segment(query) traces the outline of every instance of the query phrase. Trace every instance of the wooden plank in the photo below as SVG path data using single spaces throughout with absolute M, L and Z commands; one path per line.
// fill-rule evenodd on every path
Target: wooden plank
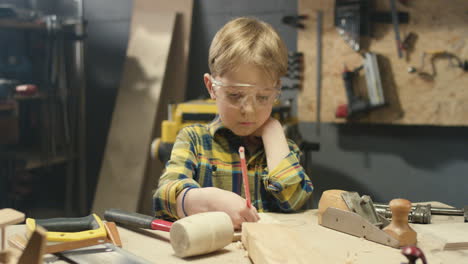
M 466 28 L 468 0 L 454 0 L 449 2 L 442 0 L 433 1 L 411 1 L 407 7 L 397 1 L 397 10 L 409 13 L 410 19 L 409 24 L 400 24 L 400 31 L 403 39 L 405 33 L 413 32 L 418 35 L 414 48 L 408 59 L 399 59 L 396 52 L 395 37 L 392 24 L 382 24 L 372 23 L 374 38 L 367 40 L 371 51 L 381 55 L 379 63 L 384 93 L 389 105 L 374 111 L 357 122 L 394 124 L 421 125 L 468 126 L 468 90 L 464 88 L 468 82 L 468 74 L 459 68 L 449 66 L 449 61 L 443 59 L 436 61 L 437 76 L 433 82 L 428 82 L 413 74 L 406 72 L 409 66 L 420 67 L 422 51 L 437 50 L 446 50 L 457 55 L 464 60 L 468 59 L 468 38 Z M 322 0 L 311 1 L 299 0 L 298 10 L 302 14 L 308 14 L 310 18 L 305 21 L 307 29 L 298 31 L 298 50 L 304 53 L 304 71 L 303 89 L 298 96 L 298 116 L 301 121 L 315 121 L 316 101 L 315 82 L 316 78 L 315 29 L 315 14 L 317 10 L 323 10 L 323 36 L 321 113 L 321 121 L 341 123 L 346 120 L 335 118 L 335 110 L 341 104 L 347 103 L 343 81 L 341 77 L 344 63 L 351 70 L 363 64 L 363 59 L 357 52 L 353 51 L 339 35 L 333 24 L 334 16 L 334 1 Z M 373 5 L 377 11 L 390 11 L 389 0 L 375 0 Z M 362 72 L 356 88 L 365 94 L 365 81 Z M 426 58 L 425 71 L 430 69 L 429 58 Z
M 25 217 L 24 213 L 22 213 L 13 209 L 7 208 L 3 209 L 0 209 L 0 227 L 4 227 L 7 225 L 17 224 L 23 221 L 24 221 Z
M 412 227 L 420 234 L 424 234 L 426 243 L 430 243 L 435 246 L 440 250 L 457 250 L 468 249 L 468 225 L 465 223 L 446 223 L 442 224 L 416 225 Z
M 280 264 L 287 263 L 295 263 L 299 264 L 304 263 L 331 263 L 326 261 L 325 257 L 321 255 L 318 250 L 309 247 L 307 242 L 301 238 L 301 235 L 292 229 L 280 224 L 270 224 L 244 223 L 242 229 L 242 242 L 254 264 L 271 264 L 276 263 Z
M 266 213 L 258 213 L 260 218 L 261 219 L 257 222 L 255 223 L 264 224 L 278 224 L 280 223 L 278 220 L 271 216 Z M 241 241 L 242 235 L 242 231 L 235 231 L 233 237 L 233 242 L 240 241 Z
M 118 207 L 127 211 L 137 211 L 144 179 L 150 145 L 153 135 L 156 114 L 160 103 L 161 91 L 165 78 L 166 68 L 176 17 L 174 13 L 162 14 L 134 8 L 132 17 L 129 41 L 127 51 L 127 57 L 113 115 L 93 206 L 93 212 L 102 216 L 104 211 L 109 208 Z
M 42 258 L 44 254 L 45 250 L 46 242 L 46 231 L 43 227 L 38 226 L 31 235 L 27 244 L 21 256 L 18 261 L 18 264 L 42 264 Z
M 168 62 L 166 68 L 166 74 L 161 93 L 160 102 L 156 116 L 154 130 L 152 138 L 160 137 L 161 133 L 161 125 L 162 121 L 167 119 L 167 105 L 170 103 L 178 103 L 185 100 L 186 85 L 188 74 L 188 61 L 190 46 L 190 40 L 192 20 L 193 0 L 174 0 L 170 1 L 158 0 L 138 0 L 134 2 L 135 8 L 151 11 L 159 13 L 176 12 L 177 16 Z M 158 161 L 152 160 L 148 154 L 148 167 L 145 174 L 145 181 L 142 192 L 141 201 L 138 212 L 149 215 L 153 214 L 152 201 L 153 191 L 157 186 L 165 164 L 162 164 Z

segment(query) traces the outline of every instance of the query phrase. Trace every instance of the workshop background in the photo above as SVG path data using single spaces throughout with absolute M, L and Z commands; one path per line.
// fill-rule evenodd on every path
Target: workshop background
M 320 150 L 312 152 L 306 161 L 315 190 L 310 205 L 315 208 L 322 192 L 328 189 L 339 189 L 350 190 L 369 195 L 377 202 L 387 202 L 396 197 L 404 197 L 414 202 L 423 201 L 438 201 L 457 207 L 466 206 L 468 185 L 468 126 L 407 125 L 391 124 L 322 122 L 318 126 L 317 122 L 299 122 L 300 133 L 306 141 L 320 144 Z M 83 163 L 86 169 L 80 177 L 86 177 L 85 181 L 73 180 L 87 186 L 72 185 L 81 190 L 73 196 L 72 214 L 85 214 L 91 209 L 104 156 L 106 144 L 124 64 L 128 41 L 133 1 L 125 0 L 78 0 L 22 1 L 12 0 L 0 2 L 13 4 L 22 7 L 33 7 L 46 13 L 54 13 L 60 16 L 81 17 L 81 11 L 86 23 L 84 68 L 86 102 L 84 124 L 86 130 L 85 159 Z M 314 42 L 308 49 L 297 50 L 298 28 L 283 23 L 282 17 L 300 14 L 297 1 L 281 0 L 232 1 L 228 0 L 195 0 L 193 4 L 189 62 L 187 81 L 186 100 L 207 96 L 202 77 L 204 72 L 208 72 L 207 59 L 210 42 L 216 31 L 226 22 L 235 16 L 255 16 L 272 24 L 284 39 L 290 51 L 299 51 L 305 55 L 316 50 Z M 29 172 L 27 179 L 31 190 L 20 197 L 10 195 L 14 188 L 11 183 L 15 175 L 7 175 L 17 170 L 6 169 L 12 165 L 2 161 L 0 194 L 3 207 L 14 205 L 25 212 L 33 211 L 37 214 L 43 209 L 58 210 L 50 214 L 60 215 L 65 202 L 67 181 L 62 169 Z M 291 98 L 294 111 L 298 110 L 296 97 L 300 92 L 296 89 L 284 91 L 283 98 Z M 309 14 L 307 25 L 314 25 L 315 14 Z M 2 43 L 6 41 L 5 32 L 1 30 Z M 341 70 L 344 65 L 341 61 L 335 68 Z M 6 147 L 0 145 L 0 152 L 6 151 Z M 18 38 L 16 43 L 23 43 L 24 39 Z M 3 49 L 0 55 L 8 56 Z M 315 93 L 315 88 L 306 90 Z M 14 40 L 8 34 L 8 41 Z M 300 112 L 304 117 L 309 113 Z M 465 33 L 464 44 L 468 38 Z M 395 49 L 392 56 L 397 56 Z M 468 88 L 466 84 L 460 89 Z M 291 80 L 285 80 L 286 85 Z M 324 51 L 329 47 L 323 46 Z

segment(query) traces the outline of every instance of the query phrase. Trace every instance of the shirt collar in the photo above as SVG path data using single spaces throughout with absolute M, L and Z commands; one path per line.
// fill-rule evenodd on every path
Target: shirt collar
M 212 137 L 214 137 L 214 136 L 218 131 L 223 130 L 227 130 L 227 129 L 224 125 L 219 116 L 218 114 L 213 121 L 207 125 L 208 127 L 209 132 Z
M 225 132 L 223 135 L 236 141 L 238 143 L 231 146 L 233 148 L 232 152 L 237 152 L 237 150 L 241 143 L 241 137 L 240 137 L 236 135 L 229 129 L 225 127 L 222 121 L 219 116 L 218 114 L 213 120 L 212 122 L 207 125 L 208 130 L 210 134 L 214 139 L 215 135 L 215 134 Z M 260 155 L 262 152 L 263 154 L 263 148 L 257 148 L 257 152 L 251 154 L 253 154 L 249 160 L 253 159 Z M 263 145 L 263 142 L 260 141 L 260 145 Z

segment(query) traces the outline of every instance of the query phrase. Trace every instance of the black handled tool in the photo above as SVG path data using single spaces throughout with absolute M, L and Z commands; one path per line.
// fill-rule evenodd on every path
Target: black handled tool
M 168 232 L 172 226 L 173 223 L 168 221 L 163 220 L 154 218 L 154 217 L 137 213 L 129 212 L 124 211 L 120 209 L 109 209 L 104 212 L 104 217 L 107 221 L 111 221 L 122 224 L 134 227 L 148 229 L 165 231 Z

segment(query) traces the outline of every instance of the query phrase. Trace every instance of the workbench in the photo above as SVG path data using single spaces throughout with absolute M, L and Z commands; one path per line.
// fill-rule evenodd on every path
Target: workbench
M 398 249 L 389 247 L 323 227 L 317 224 L 317 210 L 308 210 L 300 213 L 288 214 L 269 213 L 267 214 L 300 234 L 305 240 L 311 242 L 308 246 L 316 249 L 332 263 L 348 263 L 371 264 L 380 263 L 396 264 L 408 262 Z M 169 241 L 169 234 L 161 231 L 143 230 L 132 230 L 119 227 L 123 248 L 132 253 L 154 263 L 204 263 L 208 264 L 225 263 L 247 264 L 251 262 L 240 242 L 234 242 L 223 249 L 207 255 L 189 258 L 185 260 L 175 256 Z M 426 234 L 416 224 L 410 224 L 418 233 L 418 246 L 423 250 L 429 263 L 468 263 L 468 250 L 442 250 L 439 244 L 433 241 L 433 237 Z M 432 224 L 443 223 L 463 223 L 463 216 L 444 216 L 432 215 Z M 15 233 L 25 232 L 24 224 L 7 227 L 7 237 Z M 430 202 L 434 206 L 440 206 L 440 203 Z M 61 260 L 51 263 L 68 263 Z M 291 249 L 291 254 L 294 254 L 294 249 Z M 313 256 L 311 256 L 311 264 L 313 261 Z M 465 226 L 468 230 L 468 222 Z

